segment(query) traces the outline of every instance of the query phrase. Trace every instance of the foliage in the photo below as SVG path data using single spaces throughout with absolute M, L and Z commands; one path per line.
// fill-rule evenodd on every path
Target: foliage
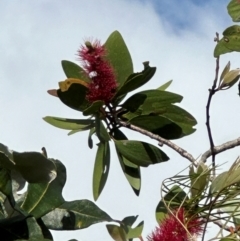
M 139 195 L 141 187 L 141 168 L 169 161 L 169 157 L 160 147 L 164 144 L 176 151 L 191 162 L 188 174 L 178 174 L 163 181 L 161 187 L 161 198 L 156 208 L 156 219 L 159 226 L 146 238 L 150 241 L 171 240 L 195 240 L 198 235 L 204 240 L 206 229 L 210 223 L 220 226 L 220 232 L 212 239 L 223 240 L 240 240 L 239 226 L 240 222 L 240 158 L 236 159 L 228 170 L 216 175 L 216 154 L 240 145 L 240 139 L 233 140 L 218 146 L 214 145 L 210 122 L 210 106 L 214 94 L 221 90 L 227 90 L 239 81 L 240 75 L 240 69 L 230 69 L 229 61 L 218 78 L 220 55 L 232 52 L 240 52 L 240 25 L 233 25 L 224 30 L 222 39 L 217 33 L 216 40 L 216 46 L 213 54 L 216 59 L 216 75 L 207 102 L 206 122 L 210 145 L 210 149 L 201 155 L 199 159 L 195 159 L 189 152 L 176 145 L 171 141 L 193 134 L 197 122 L 193 116 L 178 105 L 184 99 L 181 95 L 167 91 L 172 81 L 168 81 L 157 88 L 138 91 L 138 89 L 150 81 L 156 72 L 156 67 L 151 67 L 148 61 L 143 63 L 143 69 L 138 72 L 133 72 L 133 65 L 130 53 L 120 33 L 116 31 L 111 34 L 103 45 L 98 40 L 91 42 L 87 41 L 78 51 L 81 66 L 67 60 L 62 60 L 62 68 L 67 78 L 59 83 L 59 88 L 47 92 L 58 98 L 67 106 L 81 113 L 86 118 L 80 119 L 73 119 L 48 116 L 42 118 L 48 123 L 56 127 L 69 131 L 68 136 L 83 131 L 89 132 L 87 141 L 89 148 L 93 148 L 93 134 L 97 137 L 97 149 L 93 174 L 92 190 L 94 201 L 98 199 L 107 181 L 111 161 L 111 152 L 115 151 L 123 173 L 135 194 Z M 0 233 L 7 241 L 16 240 L 42 241 L 53 240 L 50 230 L 74 230 L 86 228 L 100 222 L 107 222 L 106 227 L 109 234 L 116 241 L 130 241 L 136 238 L 143 240 L 141 235 L 144 225 L 143 220 L 134 226 L 138 216 L 129 216 L 119 220 L 112 218 L 92 201 L 84 199 L 80 200 L 66 201 L 62 194 L 66 179 L 66 168 L 62 162 L 48 157 L 44 147 L 41 152 L 18 152 L 10 150 L 7 146 L 0 144 Z M 124 132 L 127 128 L 136 131 L 157 141 L 158 146 L 138 140 L 129 139 Z M 227 8 L 229 14 L 234 22 L 240 22 L 240 0 L 231 0 Z M 206 165 L 206 159 L 212 157 L 211 165 Z M 110 142 L 116 147 L 113 151 Z M 228 231 L 226 235 L 221 232 Z

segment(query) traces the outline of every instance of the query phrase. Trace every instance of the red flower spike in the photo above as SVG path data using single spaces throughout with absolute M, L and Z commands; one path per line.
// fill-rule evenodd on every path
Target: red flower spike
M 98 100 L 102 100 L 106 103 L 109 103 L 113 97 L 116 91 L 117 87 L 117 83 L 115 77 L 114 72 L 110 64 L 104 58 L 106 54 L 105 48 L 101 45 L 100 41 L 97 40 L 91 43 L 90 41 L 85 42 L 85 46 L 81 46 L 79 50 L 78 49 L 78 54 L 82 63 L 84 69 L 89 77 L 92 81 L 89 84 L 89 90 L 86 97 L 89 102 L 93 102 Z
M 184 208 L 180 208 L 169 215 L 164 219 L 160 226 L 155 229 L 152 233 L 152 234 L 147 237 L 148 241 L 190 241 L 191 239 L 191 235 L 195 237 L 200 235 L 203 231 L 203 222 L 200 218 L 196 217 L 188 217 L 185 212 Z

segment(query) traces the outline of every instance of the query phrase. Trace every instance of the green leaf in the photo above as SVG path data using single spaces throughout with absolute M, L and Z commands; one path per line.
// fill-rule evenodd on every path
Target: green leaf
M 188 199 L 187 195 L 181 187 L 174 185 L 158 204 L 156 210 L 156 219 L 158 223 L 160 223 L 164 220 L 166 216 L 169 212 L 168 209 L 177 209 L 184 201 Z M 167 208 L 166 206 L 167 204 Z
M 98 101 L 96 101 L 91 104 L 91 106 L 90 106 L 86 109 L 83 111 L 83 115 L 85 116 L 92 115 L 99 111 L 99 110 L 104 104 L 104 102 L 100 100 Z
M 217 57 L 222 54 L 234 51 L 240 52 L 240 26 L 238 25 L 234 25 L 229 27 L 223 32 L 223 37 L 217 44 L 214 51 L 214 57 Z
M 181 137 L 184 136 L 191 134 L 196 130 L 193 128 L 197 123 L 196 119 L 189 113 L 185 110 L 179 107 L 180 106 L 171 105 L 161 106 L 153 105 L 152 109 L 147 109 L 142 112 L 144 115 L 149 114 L 154 115 L 158 115 L 164 117 L 178 125 L 182 129 L 182 133 Z
M 91 128 L 89 132 L 88 141 L 88 145 L 91 150 L 93 148 L 93 144 L 92 135 L 96 132 L 95 129 L 96 128 Z
M 101 143 L 102 142 L 106 142 L 110 140 L 110 137 L 107 131 L 107 130 L 98 116 L 97 114 L 95 117 L 95 127 L 96 133 Z
M 74 63 L 67 60 L 62 60 L 61 65 L 62 63 L 62 67 L 68 79 L 69 78 L 74 78 L 82 80 L 89 84 L 90 81 L 90 77 L 89 79 L 85 71 L 78 65 Z
M 87 130 L 93 127 L 94 125 L 94 121 L 90 119 L 71 119 L 55 117 L 47 116 L 42 119 L 44 120 L 48 123 L 54 126 L 62 129 L 71 130 L 79 130 L 84 129 L 82 130 Z
M 240 170 L 239 165 L 240 161 L 239 157 L 232 165 L 230 169 L 227 171 L 220 174 L 213 180 L 210 188 L 210 192 L 213 194 L 216 194 L 229 187 L 238 183 L 240 183 Z
M 120 227 L 116 225 L 112 225 L 108 224 L 109 225 L 106 225 L 108 231 L 111 237 L 116 241 L 128 241 L 127 236 L 127 235 L 122 227 Z
M 10 172 L 8 169 L 2 168 L 0 170 L 0 193 L 1 191 L 4 195 L 9 196 L 12 194 L 12 186 Z
M 144 222 L 142 221 L 134 228 L 129 228 L 129 230 L 127 234 L 127 238 L 132 240 L 132 239 L 140 237 L 142 233 L 144 225 Z
M 93 176 L 93 192 L 94 200 L 96 201 L 100 195 L 104 187 L 107 180 L 108 175 L 110 166 L 110 151 L 109 142 L 101 142 L 98 144 L 98 148 L 95 161 Z
M 143 221 L 141 222 L 135 227 L 134 228 L 132 227 L 134 222 L 135 222 L 138 216 L 129 216 L 125 218 L 124 218 L 121 223 L 123 228 L 125 231 L 129 240 L 133 240 L 131 239 L 140 237 L 143 229 L 144 223 Z
M 136 165 L 146 167 L 151 164 L 154 164 L 162 162 L 169 160 L 168 156 L 162 151 L 158 148 L 148 143 L 144 142 L 129 140 L 121 140 L 119 141 L 115 140 L 115 145 L 118 152 L 128 160 Z
M 63 205 L 64 200 L 62 196 L 62 190 L 65 184 L 66 180 L 66 169 L 64 165 L 59 161 L 55 160 L 52 160 L 56 166 L 57 168 L 57 177 L 50 183 L 30 183 L 28 186 L 27 194 L 25 199 L 21 206 L 22 209 L 37 218 L 41 217 L 55 208 L 59 207 L 62 203 Z
M 200 163 L 196 170 L 196 172 L 193 167 L 190 167 L 189 176 L 190 176 L 191 184 L 191 193 L 192 197 L 197 197 L 202 194 L 204 193 L 204 191 L 208 184 L 211 171 L 208 168 L 204 163 Z
M 86 96 L 88 89 L 86 86 L 79 83 L 72 83 L 67 90 L 64 90 L 64 91 L 60 89 L 57 90 L 57 94 L 61 101 L 66 105 L 71 108 L 75 110 L 82 111 L 86 109 L 90 104 L 89 103 L 86 99 Z
M 232 17 L 232 21 L 235 22 L 240 22 L 240 4 L 239 0 L 231 0 L 228 5 L 227 7 L 229 15 Z
M 141 175 L 140 168 L 138 165 L 134 164 L 131 162 L 126 158 L 119 153 L 116 148 L 116 150 L 120 164 L 125 176 L 132 188 L 136 195 L 138 196 L 140 192 L 141 186 Z M 127 140 L 127 138 L 119 129 L 115 129 L 113 135 L 113 137 L 117 140 Z
M 214 57 L 219 57 L 220 55 L 228 53 L 233 52 L 233 50 L 231 50 L 226 46 L 224 38 L 222 38 L 217 44 L 215 47 L 214 52 Z
M 131 74 L 121 87 L 117 92 L 114 98 L 128 93 L 140 87 L 149 81 L 155 73 L 156 71 L 156 67 L 150 67 L 148 64 L 141 73 L 135 73 Z
M 171 85 L 172 81 L 171 79 L 170 81 L 169 81 L 165 83 L 156 89 L 164 91 Z
M 147 91 L 142 91 L 135 94 L 125 101 L 122 105 L 122 107 L 131 112 L 135 112 L 138 110 L 141 115 L 142 111 L 143 110 L 148 110 L 149 108 L 156 107 L 164 106 L 170 104 L 178 102 L 182 102 L 181 101 L 183 97 L 177 94 L 165 91 L 155 90 L 145 90 Z
M 120 87 L 126 81 L 128 76 L 133 73 L 133 66 L 131 57 L 127 47 L 121 35 L 118 31 L 114 31 L 109 37 L 104 45 L 107 51 L 106 58 L 110 63 L 114 70 L 118 84 L 119 84 Z
M 88 200 L 76 200 L 69 202 L 65 202 L 57 208 L 42 217 L 43 221 L 48 228 L 54 230 L 74 230 L 86 228 L 94 224 L 102 222 L 110 222 L 114 220 L 110 217 L 107 213 L 100 209 L 97 205 L 92 202 Z
M 165 117 L 159 116 L 141 115 L 129 120 L 130 123 L 137 126 L 141 128 L 149 131 L 162 137 L 166 139 L 175 139 L 179 138 L 183 136 L 182 128 L 181 127 Z
M 31 217 L 27 219 L 27 223 L 29 232 L 29 238 L 32 240 L 37 240 L 35 241 L 40 240 L 38 241 L 43 240 L 44 240 L 44 238 L 42 232 L 42 231 L 35 218 L 33 217 Z
M 56 176 L 56 168 L 54 164 L 51 160 L 48 159 L 40 153 L 36 152 L 26 152 L 20 153 L 13 151 L 12 154 L 12 159 L 8 158 L 4 153 L 0 152 L 0 162 L 1 166 L 7 168 L 5 169 L 14 170 L 20 172 L 23 178 L 30 183 L 45 182 L 51 182 Z

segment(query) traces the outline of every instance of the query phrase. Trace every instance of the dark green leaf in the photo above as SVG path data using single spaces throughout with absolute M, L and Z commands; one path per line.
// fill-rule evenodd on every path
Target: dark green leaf
M 96 133 L 98 137 L 101 142 L 106 142 L 110 140 L 110 137 L 107 131 L 107 130 L 100 119 L 99 118 L 97 114 L 95 117 L 95 127 Z
M 40 153 L 36 152 L 26 152 L 20 153 L 13 151 L 12 154 L 12 160 L 9 159 L 4 153 L 0 152 L 0 162 L 1 166 L 10 170 L 15 170 L 21 173 L 22 177 L 27 181 L 31 183 L 44 182 L 51 182 L 56 176 L 56 168 L 53 162 L 45 157 Z
M 141 176 L 140 167 L 137 165 L 133 163 L 128 160 L 117 151 L 117 149 L 116 149 L 119 161 L 125 176 L 132 188 L 136 195 L 139 195 L 141 186 Z M 127 138 L 119 129 L 115 129 L 113 135 L 114 139 L 119 140 L 127 140 Z
M 56 175 L 56 167 L 53 161 L 49 159 L 46 158 L 43 154 L 36 152 L 27 152 L 19 153 L 14 151 L 13 154 L 13 159 L 15 163 L 15 170 L 19 171 L 25 180 L 26 180 L 30 183 L 50 182 L 55 179 Z
M 182 102 L 181 101 L 183 97 L 177 94 L 171 93 L 171 92 L 156 90 L 148 90 L 140 92 L 139 92 L 135 94 L 128 99 L 123 103 L 122 107 L 131 112 L 136 112 L 138 109 L 139 114 L 141 114 L 143 110 L 147 110 L 154 107 L 156 108 L 170 104 L 178 102 Z
M 156 211 L 156 219 L 158 223 L 161 223 L 169 212 L 166 206 L 166 205 L 171 209 L 176 209 L 182 204 L 184 200 L 188 199 L 186 194 L 183 189 L 176 185 L 174 185 L 164 197 L 163 200 L 161 200 L 157 206 Z
M 98 101 L 96 101 L 91 104 L 91 106 L 90 106 L 86 109 L 83 111 L 83 115 L 88 116 L 88 115 L 92 115 L 99 111 L 99 110 L 104 104 L 104 102 L 100 100 Z
M 122 227 L 120 227 L 116 225 L 112 225 L 108 224 L 110 225 L 106 225 L 108 231 L 112 238 L 116 241 L 128 241 L 127 236 L 127 235 Z
M 170 81 L 169 81 L 165 83 L 156 89 L 164 91 L 171 85 L 172 81 L 171 79 Z
M 60 206 L 49 213 L 42 218 L 45 224 L 49 229 L 56 230 L 73 230 L 86 228 L 94 224 L 101 222 L 109 222 L 113 221 L 111 217 L 92 202 L 88 200 L 75 200 L 77 201 L 65 202 Z
M 63 91 L 60 89 L 57 90 L 57 94 L 60 99 L 64 104 L 73 109 L 81 111 L 85 110 L 89 105 L 90 105 L 86 99 L 86 96 L 88 89 L 86 86 L 76 83 L 72 83 L 68 89 L 69 90 Z
M 196 119 L 189 113 L 185 110 L 179 107 L 180 106 L 170 105 L 165 105 L 167 106 L 158 107 L 154 106 L 153 109 L 153 110 L 144 110 L 143 112 L 146 116 L 146 114 L 157 115 L 162 116 L 170 120 L 179 126 L 182 130 L 182 136 L 185 136 L 193 133 L 194 131 L 195 133 L 195 129 L 193 128 L 197 123 Z
M 154 74 L 156 70 L 156 67 L 153 67 L 147 66 L 142 72 L 138 73 L 131 74 L 121 87 L 117 92 L 115 97 L 117 97 L 128 93 L 140 87 L 146 83 L 151 79 Z
M 240 22 L 240 4 L 239 0 L 231 0 L 228 5 L 227 7 L 229 15 L 232 17 L 232 21 L 236 22 Z
M 104 187 L 107 180 L 108 175 L 110 166 L 110 151 L 109 142 L 101 142 L 98 144 L 98 148 L 95 161 L 93 176 L 93 192 L 94 200 L 96 201 L 100 195 Z
M 74 78 L 82 80 L 86 82 L 86 83 L 90 82 L 90 80 L 87 75 L 85 71 L 78 65 L 72 62 L 66 60 L 62 60 L 62 67 L 68 79 L 69 78 Z
M 65 184 L 66 180 L 66 169 L 64 165 L 59 161 L 55 160 L 52 160 L 56 166 L 57 168 L 57 177 L 50 183 L 33 183 L 35 184 L 30 183 L 28 186 L 27 194 L 25 199 L 21 206 L 22 209 L 37 218 L 41 217 L 55 208 L 59 207 L 62 203 L 63 205 L 64 200 L 62 196 L 62 190 Z
M 89 129 L 93 127 L 94 125 L 94 121 L 90 119 L 71 119 L 55 117 L 47 116 L 42 119 L 44 120 L 48 123 L 54 126 L 62 129 L 71 130 L 75 130 L 84 129 L 88 128 Z
M 170 120 L 166 118 L 161 116 L 156 116 L 142 115 L 134 118 L 129 121 L 132 124 L 149 131 L 162 137 L 166 139 L 175 139 L 179 138 L 183 136 L 182 128 L 181 127 Z
M 96 128 L 91 128 L 89 132 L 88 141 L 88 145 L 91 150 L 93 148 L 93 144 L 92 135 L 96 132 L 95 129 Z
M 128 76 L 133 73 L 133 66 L 131 57 L 127 47 L 121 35 L 118 31 L 114 31 L 109 37 L 104 45 L 107 51 L 106 59 L 109 61 L 114 70 L 116 77 L 117 81 L 119 84 L 119 86 L 123 85 L 123 84 L 127 79 Z
M 169 160 L 168 156 L 158 148 L 148 143 L 138 141 L 126 140 L 119 141 L 115 140 L 115 145 L 118 152 L 128 160 L 133 163 L 139 166 L 143 166 L 146 167 L 151 164 L 154 164 Z

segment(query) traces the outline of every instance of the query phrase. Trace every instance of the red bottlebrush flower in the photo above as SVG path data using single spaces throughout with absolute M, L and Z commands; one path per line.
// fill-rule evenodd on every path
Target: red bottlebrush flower
M 191 240 L 191 236 L 195 237 L 200 235 L 203 231 L 203 221 L 198 217 L 189 217 L 184 209 L 185 208 L 180 208 L 169 215 L 164 219 L 160 226 L 155 229 L 152 233 L 152 234 L 147 237 L 148 241 L 189 241 Z
M 105 59 L 106 51 L 103 45 L 101 45 L 100 41 L 97 40 L 91 43 L 88 40 L 85 44 L 85 46 L 81 46 L 79 50 L 78 49 L 78 54 L 83 65 L 83 67 L 91 81 L 89 84 L 89 90 L 86 97 L 88 101 L 93 102 L 98 100 L 102 100 L 106 103 L 109 103 L 113 97 L 116 91 L 117 87 L 117 83 L 115 77 L 114 72 L 109 62 Z

